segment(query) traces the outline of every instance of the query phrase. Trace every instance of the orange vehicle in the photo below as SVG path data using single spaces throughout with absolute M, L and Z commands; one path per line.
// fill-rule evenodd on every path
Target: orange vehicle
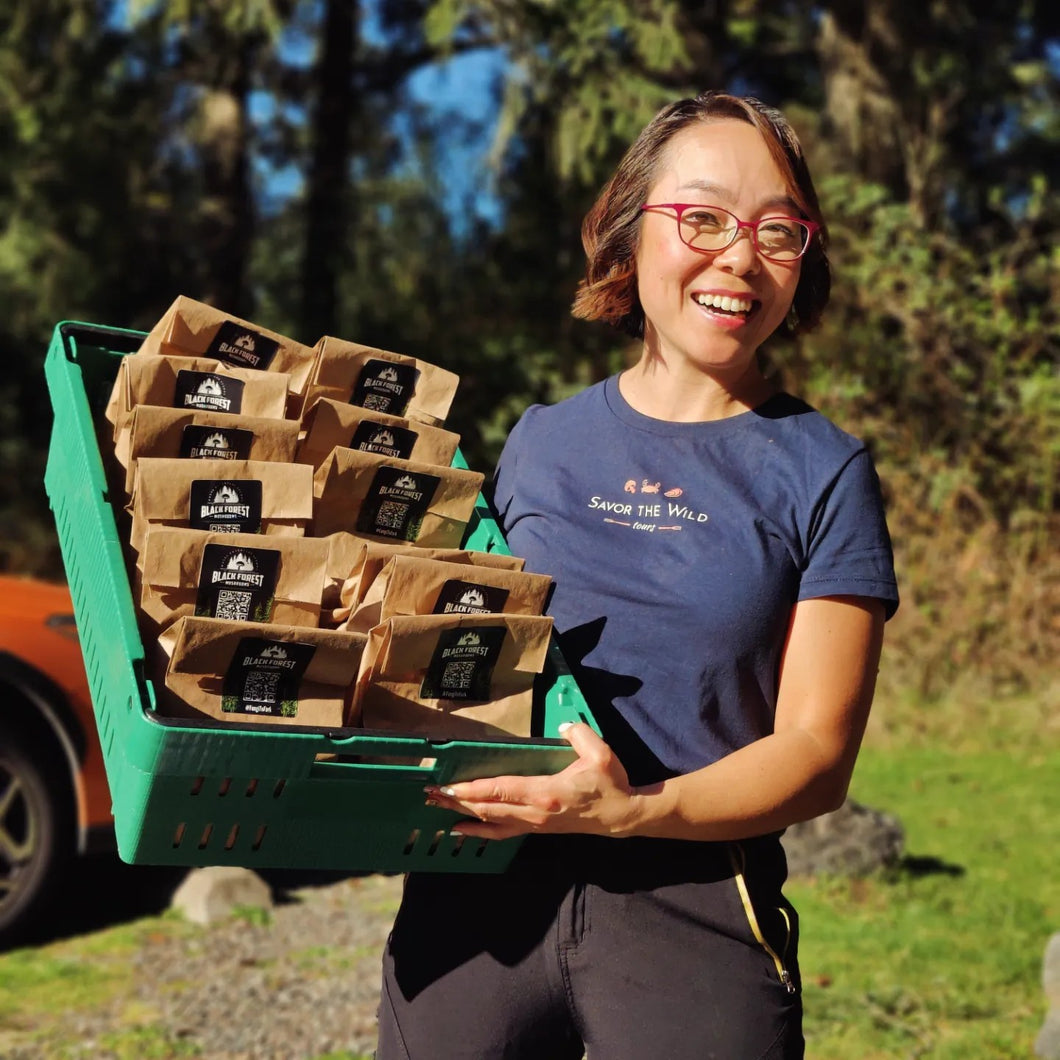
M 70 860 L 78 855 L 115 847 L 111 803 L 69 592 L 66 587 L 28 578 L 0 576 L 0 950 L 16 943 L 47 909 L 49 901 Z

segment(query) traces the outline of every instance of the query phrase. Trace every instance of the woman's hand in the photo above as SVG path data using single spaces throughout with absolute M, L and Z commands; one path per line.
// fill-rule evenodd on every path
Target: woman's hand
M 527 777 L 505 776 L 424 788 L 429 802 L 470 816 L 450 830 L 455 833 L 490 839 L 502 839 L 533 832 L 544 833 L 574 832 L 608 835 L 628 834 L 637 800 L 625 770 L 608 745 L 585 723 L 571 723 L 559 726 L 560 733 L 577 752 L 579 758 L 557 774 Z

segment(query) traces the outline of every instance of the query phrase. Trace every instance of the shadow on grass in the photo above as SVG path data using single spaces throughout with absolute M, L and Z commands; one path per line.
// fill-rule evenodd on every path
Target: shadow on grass
M 91 933 L 164 913 L 170 906 L 175 893 L 191 869 L 180 866 L 130 865 L 120 860 L 116 853 L 98 853 L 75 859 L 50 911 L 16 943 L 21 946 L 38 946 Z M 302 887 L 328 885 L 354 874 L 343 872 L 261 869 L 257 873 L 271 888 L 274 902 L 278 905 L 297 900 L 292 892 Z
M 22 946 L 37 946 L 93 932 L 164 912 L 168 907 L 173 894 L 187 873 L 187 868 L 132 865 L 122 862 L 116 854 L 104 852 L 87 855 L 74 860 L 66 870 L 65 877 L 54 896 L 50 908 L 17 942 Z
M 933 856 L 903 856 L 890 871 L 891 875 L 897 877 L 919 878 L 938 875 L 956 878 L 964 876 L 966 872 L 964 866 L 948 862 Z

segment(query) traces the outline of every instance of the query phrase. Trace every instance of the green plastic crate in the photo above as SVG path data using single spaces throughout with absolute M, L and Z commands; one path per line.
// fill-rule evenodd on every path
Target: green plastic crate
M 350 728 L 325 732 L 265 724 L 243 729 L 208 721 L 197 723 L 157 716 L 154 688 L 145 671 L 143 648 L 97 434 L 100 425 L 110 435 L 102 413 L 122 356 L 139 348 L 144 333 L 85 323 L 65 322 L 56 325 L 44 365 L 54 416 L 45 477 L 71 593 L 112 799 L 119 854 L 125 862 L 141 864 L 206 865 L 389 872 L 426 871 L 500 872 L 508 865 L 521 840 L 487 841 L 448 834 L 456 815 L 424 804 L 423 785 L 501 774 L 530 775 L 557 772 L 573 760 L 573 750 L 555 732 L 563 720 L 595 722 L 554 641 L 535 698 L 535 728 L 541 738 L 436 742 L 417 736 Z M 507 545 L 481 495 L 463 545 L 473 550 L 507 552 Z M 459 451 L 454 464 L 467 467 Z

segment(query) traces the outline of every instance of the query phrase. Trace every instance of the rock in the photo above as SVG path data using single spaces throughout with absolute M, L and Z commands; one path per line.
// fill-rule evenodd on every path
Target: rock
M 1047 944 L 1043 960 L 1042 981 L 1048 1008 L 1044 1022 L 1034 1042 L 1035 1056 L 1048 1060 L 1060 1060 L 1060 931 L 1053 934 Z
M 1035 1040 L 1034 1047 L 1034 1055 L 1045 1060 L 1060 1060 L 1060 1010 L 1054 1009 L 1047 1013 L 1045 1020 Z
M 174 893 L 171 907 L 178 910 L 190 921 L 205 925 L 227 918 L 238 908 L 254 908 L 271 911 L 273 905 L 271 888 L 254 872 L 245 868 L 222 866 L 211 866 L 192 870 Z
M 787 828 L 782 841 L 788 860 L 789 874 L 793 876 L 824 874 L 863 876 L 897 863 L 904 850 L 904 831 L 899 821 L 893 816 L 848 800 L 834 812 Z

